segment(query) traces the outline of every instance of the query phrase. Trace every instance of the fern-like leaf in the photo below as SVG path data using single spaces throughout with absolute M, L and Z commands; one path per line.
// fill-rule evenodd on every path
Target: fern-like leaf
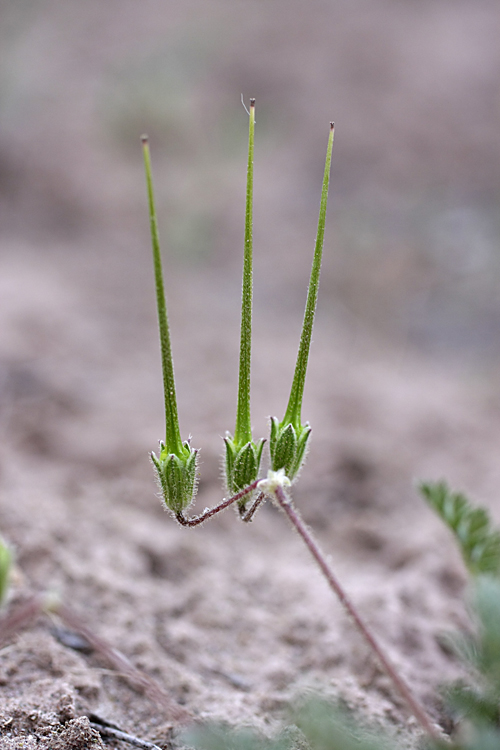
M 454 534 L 457 540 L 467 568 L 472 575 L 488 574 L 500 577 L 500 532 L 493 528 L 487 511 L 482 508 L 474 508 L 464 494 L 450 491 L 445 481 L 437 483 L 421 483 L 419 487 L 421 493 L 428 503 L 438 514 Z

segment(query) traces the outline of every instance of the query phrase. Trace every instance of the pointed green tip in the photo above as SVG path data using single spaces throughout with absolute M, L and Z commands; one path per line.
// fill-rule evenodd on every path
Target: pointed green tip
M 334 123 L 331 121 L 327 149 L 321 195 L 320 206 L 315 247 L 307 295 L 303 324 L 292 385 L 289 399 L 285 415 L 280 427 L 290 423 L 298 430 L 302 429 L 301 420 L 302 401 L 303 397 L 307 367 L 317 303 L 324 241 L 329 186 L 334 134 Z
M 234 441 L 238 449 L 252 440 L 250 401 L 251 353 L 252 321 L 253 287 L 253 168 L 254 142 L 254 116 L 255 98 L 250 99 L 249 124 L 247 174 L 245 214 L 244 247 L 241 316 L 239 369 L 237 410 L 234 437 Z
M 154 195 L 150 151 L 147 136 L 143 134 L 142 138 L 148 202 L 156 294 L 157 310 L 160 339 L 160 345 L 163 379 L 166 429 L 166 443 L 168 452 L 174 453 L 180 457 L 188 455 L 183 448 L 179 427 L 176 398 L 174 373 L 164 285 L 157 218 Z

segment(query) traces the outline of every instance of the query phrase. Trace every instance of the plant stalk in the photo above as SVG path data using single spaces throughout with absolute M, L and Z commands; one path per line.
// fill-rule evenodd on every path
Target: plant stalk
M 246 523 L 250 523 L 253 519 L 256 512 L 263 502 L 265 501 L 266 497 L 264 493 L 260 492 L 255 500 L 249 509 L 245 511 L 243 508 L 240 508 L 240 516 L 242 521 Z
M 244 252 L 242 295 L 239 374 L 239 379 L 237 412 L 234 439 L 235 444 L 240 447 L 247 443 L 252 441 L 250 406 L 250 379 L 251 357 L 253 277 L 253 175 L 254 149 L 255 107 L 255 99 L 251 99 L 249 114 L 249 134 L 247 176 L 245 221 Z
M 436 741 L 441 741 L 440 737 L 427 714 L 406 683 L 396 670 L 346 594 L 343 588 L 329 566 L 323 553 L 284 491 L 283 487 L 279 485 L 273 488 L 273 493 L 280 507 L 284 511 L 292 525 L 297 531 L 310 552 L 332 591 L 336 594 L 344 609 L 354 622 L 360 632 L 372 651 L 376 654 L 382 667 L 413 714 L 427 734 Z
M 317 232 L 314 255 L 311 271 L 306 304 L 300 341 L 295 370 L 289 400 L 284 418 L 281 424 L 285 425 L 291 423 L 297 431 L 301 429 L 301 411 L 306 373 L 318 296 L 325 228 L 334 133 L 334 123 L 331 122 L 322 188 Z
M 168 453 L 173 453 L 181 458 L 185 453 L 181 439 L 178 418 L 173 364 L 162 267 L 158 226 L 154 195 L 149 144 L 147 136 L 142 136 L 142 139 L 148 198 L 156 293 L 157 308 L 160 340 L 165 408 L 166 449 Z
M 202 523 L 234 503 L 240 500 L 248 494 L 253 492 L 257 486 L 259 480 L 255 480 L 255 481 L 242 490 L 228 499 L 224 499 L 221 503 L 214 507 L 205 511 L 200 515 L 190 518 L 186 517 L 182 512 L 176 513 L 176 518 L 179 523 L 184 526 L 194 527 Z M 243 520 L 247 520 L 245 517 Z

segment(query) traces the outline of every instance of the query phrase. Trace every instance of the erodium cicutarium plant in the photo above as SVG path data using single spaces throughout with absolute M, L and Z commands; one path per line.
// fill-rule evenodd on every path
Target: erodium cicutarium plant
M 325 233 L 326 216 L 335 124 L 330 123 L 316 240 L 297 359 L 287 407 L 282 421 L 272 416 L 269 443 L 270 467 L 266 477 L 260 479 L 260 468 L 265 440 L 261 438 L 254 440 L 251 426 L 250 393 L 253 277 L 253 188 L 254 166 L 255 100 L 250 99 L 246 202 L 245 214 L 239 372 L 235 433 L 226 432 L 224 463 L 225 484 L 230 497 L 193 518 L 186 514 L 195 497 L 198 475 L 197 463 L 198 451 L 191 447 L 190 440 L 182 440 L 179 427 L 173 365 L 151 170 L 149 146 L 147 136 L 142 137 L 148 197 L 164 391 L 165 415 L 165 440 L 160 442 L 159 454 L 151 454 L 164 504 L 182 526 L 196 526 L 233 504 L 237 505 L 242 521 L 249 522 L 267 497 L 282 510 L 308 549 L 331 589 L 336 595 L 391 679 L 398 692 L 429 736 L 435 736 L 435 731 L 426 713 L 398 673 L 342 588 L 319 546 L 294 506 L 291 495 L 291 485 L 297 478 L 305 460 L 311 435 L 311 425 L 302 422 L 302 405 L 308 361 L 317 302 Z

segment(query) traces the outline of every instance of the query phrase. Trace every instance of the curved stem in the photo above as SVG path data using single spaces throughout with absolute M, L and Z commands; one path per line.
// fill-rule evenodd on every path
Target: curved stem
M 175 514 L 176 519 L 181 525 L 191 527 L 197 526 L 231 505 L 236 502 L 255 489 L 260 480 L 256 480 L 240 492 L 228 499 L 224 499 L 220 504 L 212 508 L 197 516 L 191 518 L 187 517 L 181 512 Z
M 427 734 L 436 741 L 440 740 L 439 735 L 430 720 L 426 712 L 403 679 L 396 670 L 346 594 L 343 588 L 329 566 L 323 553 L 284 491 L 280 485 L 273 489 L 273 493 L 280 507 L 286 514 L 290 522 L 297 531 L 306 545 L 331 589 L 337 596 L 345 610 L 354 622 L 371 649 L 376 655 L 384 670 L 413 714 Z
M 256 499 L 250 508 L 246 510 L 242 507 L 239 509 L 240 511 L 241 520 L 246 523 L 251 522 L 257 510 L 264 501 L 266 496 L 262 491 Z

